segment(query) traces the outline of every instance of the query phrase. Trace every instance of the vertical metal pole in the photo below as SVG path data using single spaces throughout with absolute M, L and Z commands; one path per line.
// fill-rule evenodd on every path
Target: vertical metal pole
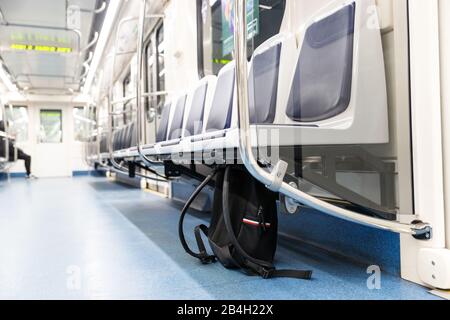
M 142 142 L 141 138 L 142 130 L 142 126 L 145 120 L 142 114 L 143 113 L 142 100 L 143 96 L 142 91 L 142 78 L 144 42 L 145 24 L 146 12 L 147 4 L 147 0 L 142 0 L 143 3 L 139 18 L 138 38 L 137 49 L 137 68 L 136 91 L 137 123 L 136 127 L 137 131 L 137 147 L 138 153 L 142 161 L 148 166 L 158 166 L 162 163 L 153 161 L 144 155 L 142 149 Z M 165 16 L 159 15 L 153 15 L 149 17 L 162 18 Z M 159 95 L 162 93 L 155 94 L 149 94 L 145 96 Z
M 137 122 L 136 126 L 137 130 L 137 145 L 139 153 L 141 153 L 141 148 L 142 120 L 142 91 L 141 82 L 142 78 L 143 58 L 144 35 L 145 25 L 145 13 L 147 5 L 147 0 L 142 0 L 142 6 L 139 18 L 138 32 L 137 51 L 137 68 L 136 91 L 136 98 L 137 118 Z

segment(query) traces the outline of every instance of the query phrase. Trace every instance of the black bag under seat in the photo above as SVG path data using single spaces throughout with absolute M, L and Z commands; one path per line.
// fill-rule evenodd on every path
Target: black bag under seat
M 196 258 L 200 259 L 202 263 L 206 264 L 218 261 L 226 268 L 242 270 L 249 275 L 260 276 L 264 278 L 285 277 L 301 279 L 311 279 L 312 271 L 286 270 L 276 270 L 273 263 L 277 247 L 278 229 L 277 195 L 251 176 L 243 167 L 229 167 L 215 170 L 197 189 L 184 207 L 180 218 L 179 231 L 181 242 L 187 253 Z M 203 224 L 195 228 L 195 236 L 200 253 L 194 253 L 189 247 L 184 237 L 183 225 L 186 213 L 192 203 L 205 186 L 211 183 L 215 177 L 215 183 L 214 202 L 211 222 L 209 228 Z M 208 237 L 209 244 L 214 255 L 209 255 L 202 239 L 202 233 Z

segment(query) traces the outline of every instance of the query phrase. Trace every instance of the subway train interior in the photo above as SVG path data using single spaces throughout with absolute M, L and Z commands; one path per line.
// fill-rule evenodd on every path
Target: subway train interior
M 237 300 L 264 301 L 291 300 L 449 300 L 450 290 L 450 0 L 0 0 L 0 300 Z

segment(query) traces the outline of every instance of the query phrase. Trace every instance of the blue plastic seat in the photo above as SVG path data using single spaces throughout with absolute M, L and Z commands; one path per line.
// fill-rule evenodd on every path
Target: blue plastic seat
M 296 68 L 295 75 L 289 98 L 286 114 L 291 120 L 299 122 L 315 122 L 325 120 L 336 116 L 344 112 L 349 107 L 352 91 L 352 82 L 355 12 L 355 2 L 325 18 L 313 24 L 307 29 Z
M 218 77 L 216 89 L 213 100 L 211 112 L 210 112 L 206 129 L 206 132 L 222 131 L 231 128 L 234 98 L 235 84 L 235 68 L 230 68 L 224 72 L 220 73 Z
M 167 141 L 167 139 L 169 128 L 168 129 L 169 125 L 171 111 L 171 107 L 172 107 L 171 103 L 167 103 L 164 107 L 163 111 L 162 112 L 161 118 L 156 137 L 156 142 L 158 143 L 162 142 Z
M 183 134 L 182 130 L 183 128 L 187 97 L 188 96 L 184 95 L 179 98 L 178 99 L 175 108 L 171 123 L 170 128 L 168 132 L 168 141 L 172 140 L 179 139 L 181 138 Z

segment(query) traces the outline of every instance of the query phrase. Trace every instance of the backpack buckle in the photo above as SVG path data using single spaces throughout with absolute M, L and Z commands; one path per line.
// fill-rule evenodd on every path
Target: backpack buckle
M 262 277 L 262 278 L 266 280 L 272 278 L 273 274 L 275 270 L 275 269 L 271 268 L 273 269 L 262 268 L 260 273 Z

